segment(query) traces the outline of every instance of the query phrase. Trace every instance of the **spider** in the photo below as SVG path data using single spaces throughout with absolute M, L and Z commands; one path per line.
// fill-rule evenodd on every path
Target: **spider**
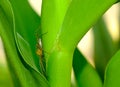
M 43 54 L 42 43 L 40 38 L 39 37 L 38 32 L 36 32 L 36 37 L 37 41 L 36 46 L 36 53 L 40 58 L 40 65 L 42 73 L 45 75 L 45 59 Z M 45 33 L 41 35 L 47 34 Z

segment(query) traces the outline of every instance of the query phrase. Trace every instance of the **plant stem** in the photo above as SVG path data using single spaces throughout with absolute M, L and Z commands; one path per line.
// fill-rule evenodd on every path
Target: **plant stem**
M 70 87 L 71 72 L 72 66 L 72 55 L 73 57 L 72 53 L 69 52 L 64 50 L 59 47 L 60 48 L 55 48 L 55 49 L 51 54 L 48 60 L 47 75 L 50 77 L 48 77 L 50 84 L 51 87 Z

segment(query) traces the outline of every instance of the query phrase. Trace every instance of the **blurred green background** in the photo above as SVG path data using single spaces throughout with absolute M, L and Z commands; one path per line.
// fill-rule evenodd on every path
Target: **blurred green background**
M 119 28 L 120 20 L 118 20 L 120 15 L 118 14 L 120 13 L 119 10 L 120 3 L 118 4 L 116 4 L 113 6 L 105 13 L 104 18 L 107 25 L 108 29 L 109 32 L 112 37 L 113 40 L 116 41 L 119 39 Z M 93 60 L 94 54 L 94 42 L 93 31 L 91 28 L 88 32 L 83 38 L 78 45 L 79 48 L 88 61 L 94 66 L 94 58 Z M 7 66 L 7 61 L 5 60 L 5 56 L 4 52 L 1 37 L 0 40 L 0 87 L 13 87 L 12 82 L 12 80 L 10 76 L 9 70 Z M 37 13 L 38 14 L 40 15 L 40 10 L 41 0 L 29 0 L 31 5 L 33 8 Z M 72 83 L 74 84 L 75 81 L 74 80 L 73 81 L 74 77 L 72 72 Z

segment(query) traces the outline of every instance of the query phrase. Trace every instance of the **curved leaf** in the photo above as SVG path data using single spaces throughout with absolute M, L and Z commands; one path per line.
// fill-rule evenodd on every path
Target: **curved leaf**
M 93 67 L 94 66 L 92 66 L 88 63 L 84 57 L 77 48 L 74 53 L 73 60 L 73 67 L 76 79 L 78 86 L 79 87 L 102 87 L 102 83 L 101 79 L 96 71 Z
M 25 40 L 24 39 L 21 35 L 20 36 L 18 32 L 17 34 L 17 37 L 20 48 L 20 51 L 24 59 L 25 60 L 27 61 L 25 62 L 37 71 L 37 69 L 34 63 L 34 62 L 33 58 L 30 57 L 33 57 L 30 47 L 30 44 Z M 39 72 L 39 71 L 38 70 L 38 72 Z
M 104 81 L 104 74 L 106 66 L 108 62 L 113 55 L 118 49 L 114 44 L 114 42 L 111 37 L 106 26 L 106 23 L 105 23 L 103 18 L 100 18 L 97 23 L 93 28 L 94 40 L 94 56 L 95 66 L 103 81 Z
M 58 38 L 57 39 L 59 44 L 64 48 L 74 51 L 74 50 L 76 47 L 76 46 L 83 36 L 97 21 L 104 13 L 107 9 L 111 7 L 117 0 L 98 0 L 100 1 L 96 0 L 72 0 L 72 1 L 69 7 L 65 17 L 64 20 L 63 25 L 62 23 L 61 29 L 59 33 L 60 34 Z

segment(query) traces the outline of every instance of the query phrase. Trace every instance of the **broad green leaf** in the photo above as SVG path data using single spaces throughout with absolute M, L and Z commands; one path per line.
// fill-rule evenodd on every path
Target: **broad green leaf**
M 107 66 L 105 74 L 105 78 L 103 79 L 105 79 L 104 83 L 104 87 L 119 87 L 120 85 L 120 77 L 119 79 L 120 75 L 120 49 L 119 51 L 115 53 L 115 54 L 109 62 Z
M 58 43 L 62 46 L 64 47 L 62 48 L 66 48 L 73 51 L 76 47 L 76 46 L 83 36 L 96 22 L 104 13 L 107 9 L 111 7 L 117 0 L 98 0 L 100 1 L 96 0 L 72 0 L 72 1 L 69 7 L 65 17 L 64 20 L 64 21 L 61 27 L 60 34 L 58 38 Z
M 106 26 L 106 23 L 105 23 L 103 18 L 100 18 L 96 24 L 93 28 L 94 42 L 94 56 L 95 66 L 103 81 L 104 81 L 104 74 L 106 66 L 108 62 L 113 55 L 118 49 L 118 47 L 117 49 L 115 45 L 117 44 L 114 45 L 114 43 L 112 39 Z
M 10 0 L 10 1 L 12 5 L 15 18 L 15 30 L 14 28 L 15 39 L 17 46 L 21 54 L 24 61 L 33 68 L 38 71 L 40 70 L 39 58 L 40 57 L 36 55 L 36 51 L 37 47 L 36 46 L 37 42 L 37 38 L 40 38 L 36 36 L 38 32 L 37 32 L 38 30 L 36 29 L 39 29 L 40 23 L 40 18 L 33 10 L 30 6 L 28 2 L 28 0 Z M 24 40 L 25 41 L 21 41 L 19 38 L 20 35 Z M 29 51 L 27 54 L 27 50 Z M 24 43 L 26 42 L 27 44 Z M 19 33 L 19 37 L 18 35 Z
M 1 0 L 0 3 L 0 35 L 1 35 L 5 50 L 7 60 L 10 71 L 13 78 L 14 84 L 15 87 L 37 87 L 41 86 L 39 87 L 44 87 L 45 84 L 45 87 L 48 87 L 48 83 L 46 79 L 41 74 L 41 73 L 35 71 L 35 70 L 25 63 L 25 62 L 22 58 L 21 54 L 19 52 L 15 43 L 14 30 L 15 26 L 14 28 L 14 19 L 13 12 L 10 2 L 7 0 Z
M 93 67 L 94 66 L 92 66 L 88 63 L 84 57 L 77 48 L 74 53 L 73 60 L 73 67 L 76 79 L 78 86 L 79 87 L 102 87 L 102 83 L 101 79 L 96 71 Z

